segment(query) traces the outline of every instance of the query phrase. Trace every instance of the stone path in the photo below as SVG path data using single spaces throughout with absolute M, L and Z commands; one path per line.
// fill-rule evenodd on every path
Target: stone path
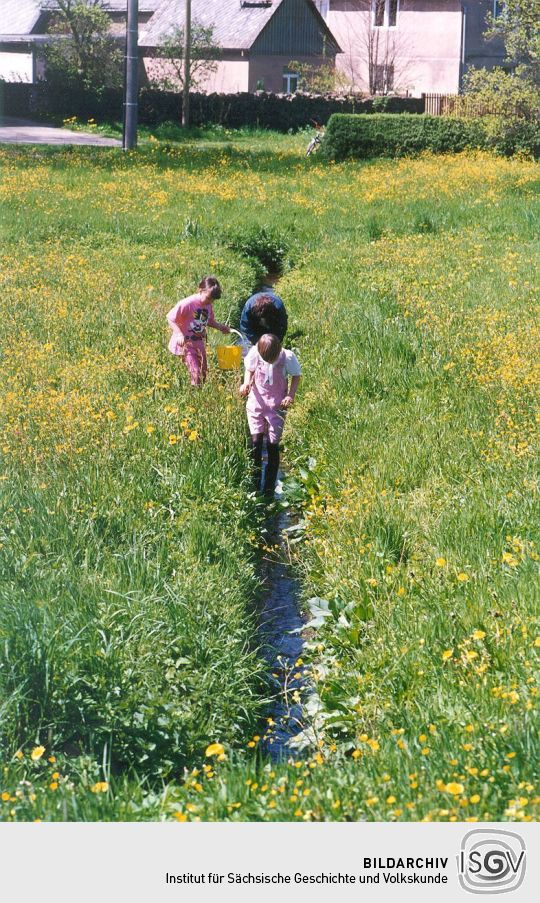
M 119 140 L 89 133 L 72 131 L 26 120 L 10 118 L 0 118 L 0 143 L 31 143 L 57 145 L 85 145 L 118 147 L 122 144 Z

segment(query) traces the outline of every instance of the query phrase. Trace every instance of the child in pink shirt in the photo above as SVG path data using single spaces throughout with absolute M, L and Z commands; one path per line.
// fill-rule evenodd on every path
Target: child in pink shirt
M 279 466 L 280 456 L 279 443 L 283 430 L 286 411 L 293 403 L 300 379 L 301 369 L 299 362 L 293 352 L 282 348 L 281 341 L 273 334 L 264 334 L 248 353 L 245 359 L 245 373 L 244 382 L 240 389 L 240 394 L 248 398 L 246 410 L 252 443 L 252 455 L 254 466 L 254 475 L 257 491 L 261 477 L 263 441 L 266 434 L 268 459 L 263 490 L 265 496 L 273 498 Z
M 206 276 L 200 281 L 198 293 L 179 301 L 167 314 L 167 319 L 172 332 L 168 347 L 170 352 L 182 357 L 189 371 L 192 386 L 201 386 L 207 376 L 206 335 L 207 326 L 213 327 L 224 333 L 229 333 L 230 329 L 226 324 L 218 323 L 215 319 L 212 302 L 221 297 L 221 286 L 214 276 Z

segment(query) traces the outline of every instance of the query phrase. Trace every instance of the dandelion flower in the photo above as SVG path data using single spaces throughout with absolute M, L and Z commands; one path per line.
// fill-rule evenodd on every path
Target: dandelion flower
M 104 782 L 96 782 L 91 788 L 91 792 L 96 794 L 100 793 L 104 793 L 108 791 L 109 787 L 108 782 L 102 781 Z
M 32 750 L 31 754 L 31 758 L 34 762 L 35 761 L 39 760 L 43 755 L 45 751 L 45 747 L 43 746 L 37 746 Z
M 207 757 L 211 757 L 216 756 L 218 757 L 224 754 L 225 750 L 222 744 L 218 743 L 212 743 L 206 748 L 205 755 Z
M 451 782 L 446 785 L 446 792 L 456 796 L 462 794 L 464 789 L 463 784 L 455 782 Z

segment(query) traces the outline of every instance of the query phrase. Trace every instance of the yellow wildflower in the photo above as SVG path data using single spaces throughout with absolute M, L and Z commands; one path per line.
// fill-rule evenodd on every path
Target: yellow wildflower
M 212 743 L 206 748 L 205 755 L 207 757 L 220 756 L 224 754 L 225 750 L 222 744 L 218 743 Z

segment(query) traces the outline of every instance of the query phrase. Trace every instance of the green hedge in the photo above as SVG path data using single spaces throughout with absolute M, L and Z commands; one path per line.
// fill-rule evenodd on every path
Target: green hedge
M 382 107 L 387 113 L 421 114 L 425 108 L 423 98 L 388 97 L 360 100 L 354 97 L 337 97 L 300 94 L 280 95 L 263 92 L 251 93 L 243 92 L 232 94 L 208 94 L 194 93 L 190 95 L 191 122 L 195 126 L 219 124 L 226 128 L 261 127 L 285 132 L 310 126 L 313 120 L 325 124 L 334 112 L 349 113 L 357 111 L 369 114 Z M 122 120 L 123 98 L 122 89 L 107 89 L 99 93 L 75 91 L 67 86 L 60 90 L 43 81 L 33 85 L 18 83 L 4 83 L 0 81 L 0 114 L 24 118 L 35 117 L 59 119 L 75 115 L 82 119 L 92 117 L 98 120 Z M 176 92 L 160 91 L 142 87 L 139 93 L 138 119 L 143 124 L 152 126 L 165 122 L 181 122 L 182 96 Z
M 425 151 L 436 153 L 459 152 L 469 148 L 488 148 L 505 155 L 521 152 L 536 158 L 540 152 L 540 126 L 522 120 L 494 121 L 494 117 L 482 119 L 467 119 L 404 114 L 399 115 L 377 114 L 368 115 L 356 114 L 335 114 L 330 117 L 323 145 L 323 154 L 331 159 L 366 158 L 381 156 L 397 156 L 412 155 Z

